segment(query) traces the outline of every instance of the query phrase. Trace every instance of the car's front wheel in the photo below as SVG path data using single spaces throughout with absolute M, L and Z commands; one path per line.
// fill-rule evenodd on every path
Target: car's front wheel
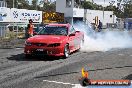
M 70 53 L 69 46 L 67 43 L 64 48 L 64 58 L 68 58 Z
M 25 54 L 25 58 L 29 59 L 32 58 L 32 55 L 28 54 Z

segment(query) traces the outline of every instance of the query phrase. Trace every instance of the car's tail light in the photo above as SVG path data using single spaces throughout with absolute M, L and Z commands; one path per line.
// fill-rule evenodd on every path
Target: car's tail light
M 49 44 L 48 47 L 55 47 L 60 46 L 60 43 L 52 43 L 54 44 Z

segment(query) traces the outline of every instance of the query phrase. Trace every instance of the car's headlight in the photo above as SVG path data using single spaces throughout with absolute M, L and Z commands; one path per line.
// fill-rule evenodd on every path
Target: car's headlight
M 60 43 L 52 43 L 54 44 L 49 44 L 48 47 L 55 47 L 60 46 Z
M 30 46 L 33 44 L 30 42 L 25 41 L 25 45 Z

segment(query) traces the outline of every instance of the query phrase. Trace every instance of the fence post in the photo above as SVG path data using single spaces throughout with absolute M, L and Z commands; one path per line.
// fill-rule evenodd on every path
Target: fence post
M 6 26 L 4 26 L 4 37 L 6 37 Z
M 0 34 L 1 32 L 0 36 L 2 37 L 2 27 L 0 25 Z
M 18 24 L 17 26 L 17 39 L 18 37 Z

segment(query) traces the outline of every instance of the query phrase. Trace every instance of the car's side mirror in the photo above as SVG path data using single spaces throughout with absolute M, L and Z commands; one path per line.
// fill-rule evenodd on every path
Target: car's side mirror
M 75 36 L 75 33 L 72 33 L 68 36 Z
M 35 32 L 32 34 L 36 35 L 39 33 Z
M 81 31 L 76 31 L 76 33 L 80 32 Z

